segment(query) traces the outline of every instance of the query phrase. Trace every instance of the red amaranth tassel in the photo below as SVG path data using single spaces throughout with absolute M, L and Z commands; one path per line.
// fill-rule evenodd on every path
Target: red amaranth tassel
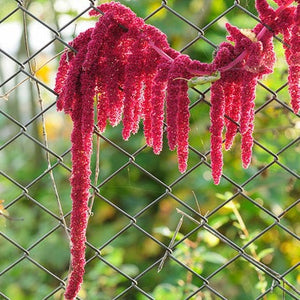
M 71 115 L 74 123 L 74 126 L 71 138 L 72 144 L 71 154 L 72 152 L 72 176 L 70 180 L 72 188 L 71 197 L 73 201 L 70 227 L 71 229 L 71 261 L 72 269 L 68 282 L 65 294 L 65 299 L 74 299 L 79 291 L 81 285 L 84 272 L 85 260 L 85 251 L 86 231 L 88 212 L 88 204 L 87 200 L 89 196 L 90 176 L 90 166 L 91 144 L 90 138 L 84 139 L 80 127 L 81 123 L 80 121 L 82 109 L 82 103 L 78 100 L 73 108 L 78 112 Z
M 259 13 L 260 18 L 263 23 L 266 24 L 272 28 L 274 27 L 270 25 L 273 25 L 276 19 L 276 14 L 273 8 L 271 8 L 271 7 L 266 0 L 256 0 L 255 4 L 256 8 Z
M 82 65 L 84 61 L 87 50 L 87 46 L 90 40 L 93 29 L 91 28 L 78 35 L 70 44 L 77 52 L 77 54 L 68 51 L 64 57 L 64 54 L 62 58 L 66 60 L 62 63 L 64 66 L 59 74 L 59 79 L 55 82 L 57 82 L 55 89 L 59 94 L 57 105 L 58 110 L 64 109 L 65 114 L 71 112 L 74 101 L 74 98 L 77 97 L 76 92 L 78 86 L 80 86 L 80 76 L 82 69 Z
M 257 82 L 257 78 L 256 76 L 252 76 L 252 74 L 247 72 L 244 72 L 243 77 L 243 81 L 242 85 L 243 87 L 241 97 L 242 104 L 241 105 L 241 111 L 240 128 L 241 134 L 243 134 L 247 132 L 249 128 L 251 121 L 251 117 L 250 117 L 255 105 L 254 101 L 255 97 L 255 91 Z
M 86 229 L 88 218 L 88 204 L 90 181 L 90 160 L 92 148 L 92 137 L 94 125 L 94 101 L 97 94 L 98 127 L 102 133 L 105 129 L 108 120 L 113 127 L 123 119 L 123 138 L 127 139 L 138 130 L 140 118 L 144 119 L 144 133 L 147 145 L 151 146 L 156 154 L 161 153 L 163 142 L 163 129 L 166 105 L 167 136 L 170 149 L 174 150 L 177 146 L 178 166 L 181 173 L 187 169 L 188 150 L 189 116 L 188 80 L 193 76 L 209 75 L 198 80 L 216 80 L 214 72 L 222 77 L 211 86 L 211 164 L 214 183 L 218 184 L 222 175 L 223 158 L 222 151 L 223 129 L 226 124 L 225 149 L 230 149 L 238 128 L 236 123 L 240 123 L 242 159 L 244 169 L 250 165 L 253 144 L 254 112 L 254 100 L 257 81 L 264 75 L 273 72 L 275 60 L 272 39 L 273 34 L 282 33 L 285 41 L 290 47 L 284 46 L 289 69 L 288 81 L 292 107 L 297 114 L 300 108 L 300 0 L 296 0 L 298 7 L 292 6 L 293 0 L 274 0 L 280 6 L 275 10 L 270 7 L 266 0 L 257 0 L 256 4 L 263 24 L 259 24 L 252 30 L 241 31 L 236 27 L 226 24 L 229 33 L 228 42 L 221 43 L 213 63 L 207 64 L 194 61 L 170 47 L 164 34 L 156 28 L 146 24 L 129 9 L 117 2 L 104 3 L 98 7 L 104 13 L 93 28 L 82 33 L 70 43 L 77 53 L 67 51 L 62 55 L 55 84 L 55 90 L 59 95 L 56 108 L 70 114 L 74 124 L 71 138 L 72 144 L 72 158 L 71 195 L 73 203 L 71 218 L 71 272 L 65 294 L 66 299 L 74 299 L 79 291 L 84 274 L 85 256 Z M 234 122 L 224 119 L 225 112 Z M 91 16 L 100 14 L 92 9 Z
M 289 90 L 291 97 L 291 104 L 294 111 L 297 114 L 300 110 L 300 2 L 299 0 L 297 7 L 294 17 L 294 23 L 291 32 L 290 46 L 289 69 L 288 81 L 289 83 Z
M 229 150 L 231 147 L 233 143 L 234 138 L 237 132 L 238 126 L 235 122 L 239 123 L 240 119 L 241 109 L 241 85 L 239 81 L 235 82 L 226 82 L 224 85 L 224 90 L 226 95 L 225 102 L 225 114 L 233 120 L 234 121 L 228 120 L 230 119 L 225 118 L 226 129 L 225 142 L 225 150 Z
M 131 133 L 136 133 L 138 126 L 139 121 L 141 114 L 141 93 L 143 78 L 143 69 L 144 65 L 143 48 L 146 45 L 139 40 L 134 41 L 134 37 L 138 34 L 136 31 L 132 31 L 132 45 L 131 52 L 128 58 L 128 62 L 126 65 L 125 72 L 124 95 L 125 93 L 124 106 L 124 112 L 123 125 L 124 125 L 122 133 L 124 140 L 128 140 Z M 135 30 L 141 30 L 139 28 Z
M 175 59 L 169 70 L 167 86 L 166 107 L 166 116 L 167 130 L 167 134 L 169 149 L 173 150 L 177 147 L 178 119 L 178 109 L 179 102 L 178 104 L 179 99 L 178 94 L 182 95 L 180 90 L 182 81 L 183 81 L 182 66 L 178 63 L 178 59 Z
M 64 86 L 65 81 L 67 77 L 68 69 L 69 71 L 69 66 L 68 55 L 72 53 L 67 52 L 69 51 L 67 50 L 65 50 L 61 57 L 59 64 L 58 70 L 57 72 L 55 85 L 54 90 L 58 95 L 60 95 Z M 58 97 L 57 104 L 58 111 L 63 109 L 64 101 L 63 97 Z
M 215 184 L 219 184 L 221 178 L 222 172 L 223 163 L 222 144 L 222 134 L 224 125 L 225 101 L 225 96 L 222 84 L 222 80 L 220 79 L 212 84 L 211 89 L 211 108 L 210 113 L 211 125 L 210 129 L 211 135 L 211 161 L 212 173 L 213 179 Z
M 255 97 L 255 91 L 257 83 L 257 76 L 247 73 L 244 74 L 242 82 L 241 100 L 242 100 L 241 116 L 240 125 L 240 129 L 242 137 L 242 147 L 241 145 L 242 153 L 242 157 L 243 167 L 246 168 L 249 166 L 251 160 L 253 141 L 252 135 L 254 127 L 254 109 L 255 105 L 254 101 Z
M 114 126 L 118 125 L 121 120 L 123 107 L 124 95 L 122 88 L 124 85 L 125 66 L 127 62 L 127 57 L 123 56 L 124 48 L 119 46 L 120 40 L 125 33 L 124 29 L 119 26 L 115 23 L 112 23 L 107 32 L 102 50 L 102 58 L 105 54 L 105 59 L 101 59 L 99 66 L 99 74 L 102 79 L 98 81 L 101 82 L 100 97 L 101 100 L 101 90 L 102 88 L 105 103 L 104 105 L 104 118 L 109 119 L 110 124 Z M 98 108 L 101 115 L 101 104 Z M 103 125 L 101 131 L 105 130 Z
M 151 127 L 153 143 L 153 153 L 158 154 L 161 152 L 163 144 L 163 131 L 164 111 L 165 93 L 167 85 L 168 74 L 170 62 L 162 58 L 160 63 L 158 67 L 158 72 L 154 78 L 154 82 L 152 88 L 152 94 L 151 103 L 152 111 L 151 122 L 152 126 Z
M 241 156 L 243 168 L 248 168 L 248 167 L 250 164 L 252 155 L 253 139 L 254 120 L 254 109 L 252 109 L 249 115 L 250 118 L 249 123 L 248 129 L 243 135 L 242 133 L 241 146 Z
M 290 7 L 293 1 L 291 0 L 281 0 L 275 1 L 280 7 L 276 10 L 271 9 L 266 0 L 256 0 L 256 7 L 263 22 L 272 28 L 275 34 L 282 33 L 284 38 L 284 42 L 285 54 L 288 65 L 288 81 L 289 85 L 288 87 L 291 98 L 291 104 L 295 113 L 298 113 L 300 109 L 300 57 L 299 52 L 300 46 L 300 40 L 299 36 L 300 30 L 300 2 L 298 1 L 297 9 L 295 6 Z
M 181 79 L 178 85 L 178 101 L 177 99 L 178 105 L 177 128 L 177 144 L 178 168 L 181 173 L 185 172 L 187 168 L 188 152 L 188 148 L 189 144 L 188 141 L 190 128 L 189 124 L 189 120 L 190 116 L 189 107 L 190 101 L 188 97 L 188 85 L 186 81 Z M 189 57 L 183 55 L 178 57 L 178 63 L 185 65 L 189 65 L 190 61 L 191 61 Z M 192 76 L 188 77 L 189 73 L 183 73 L 184 77 L 191 78 Z
M 147 24 L 144 28 L 144 32 L 143 36 L 147 42 L 147 46 L 144 51 L 144 57 L 148 61 L 144 63 L 144 69 L 143 82 L 144 88 L 142 110 L 142 117 L 144 120 L 143 124 L 144 126 L 144 135 L 146 140 L 146 144 L 151 147 L 153 146 L 152 125 L 153 106 L 152 105 L 152 93 L 153 91 L 154 79 L 158 71 L 158 65 L 161 60 L 161 56 L 157 52 L 148 42 L 155 43 L 159 49 L 164 49 L 165 53 L 171 57 L 172 59 L 181 54 L 180 53 L 170 48 L 167 41 L 167 37 L 155 27 Z
M 168 76 L 168 81 L 166 102 L 167 110 L 167 132 L 168 142 L 170 150 L 174 150 L 177 145 L 178 163 L 179 170 L 182 174 L 187 169 L 188 150 L 189 119 L 190 115 L 189 110 L 189 105 L 190 101 L 188 97 L 188 87 L 187 80 L 191 78 L 192 76 L 187 70 L 192 61 L 187 55 L 179 55 L 174 60 L 170 68 Z

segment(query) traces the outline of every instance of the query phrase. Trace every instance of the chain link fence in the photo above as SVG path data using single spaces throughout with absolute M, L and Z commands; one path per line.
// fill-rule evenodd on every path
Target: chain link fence
M 299 214 L 300 210 L 299 117 L 291 111 L 286 85 L 287 69 L 284 63 L 280 37 L 276 37 L 275 46 L 278 58 L 275 73 L 260 82 L 257 90 L 254 155 L 250 168 L 245 170 L 240 167 L 238 139 L 231 151 L 224 153 L 224 172 L 220 185 L 213 185 L 210 173 L 209 118 L 209 85 L 190 90 L 191 106 L 191 122 L 189 168 L 185 174 L 177 172 L 176 156 L 166 148 L 160 156 L 155 156 L 145 144 L 142 135 L 137 134 L 127 142 L 121 140 L 120 126 L 108 129 L 102 136 L 95 127 L 91 197 L 94 203 L 87 233 L 87 262 L 84 284 L 77 299 L 300 299 L 299 247 L 300 231 Z M 99 3 L 81 0 L 79 12 L 67 7 L 71 3 L 62 1 L 11 1 L 1 3 L 4 8 L 0 15 L 1 44 L 0 55 L 1 70 L 0 129 L 0 226 L 1 230 L 0 295 L 3 299 L 62 299 L 69 265 L 68 223 L 71 207 L 69 179 L 71 169 L 69 137 L 72 125 L 68 117 L 56 112 L 53 85 L 59 56 L 74 34 L 96 22 L 87 18 L 87 12 Z M 171 45 L 194 58 L 210 61 L 210 55 L 225 38 L 224 22 L 228 20 L 241 27 L 253 27 L 258 21 L 253 0 L 243 1 L 152 1 L 121 1 L 143 16 L 148 24 L 154 24 L 167 34 Z M 195 12 L 187 16 L 187 9 Z

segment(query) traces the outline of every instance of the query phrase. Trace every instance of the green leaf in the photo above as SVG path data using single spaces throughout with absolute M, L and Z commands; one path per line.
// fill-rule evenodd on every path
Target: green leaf
M 217 81 L 219 78 L 220 80 L 220 72 L 217 72 L 209 76 L 206 76 L 194 77 L 189 80 L 188 81 L 188 86 L 190 87 L 194 87 L 200 85 L 206 84 L 207 83 L 211 83 Z M 184 79 L 182 78 L 177 78 L 180 79 Z

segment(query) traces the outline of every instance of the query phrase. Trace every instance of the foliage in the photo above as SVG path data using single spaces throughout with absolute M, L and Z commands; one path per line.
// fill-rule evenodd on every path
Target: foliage
M 12 219 L 5 219 L 5 226 L 0 230 L 26 249 L 59 223 L 33 201 L 25 196 L 20 188 L 1 176 L 1 194 L 7 211 Z M 165 192 L 165 188 L 130 163 L 119 173 L 100 187 L 101 195 L 133 216 Z M 258 85 L 256 101 L 256 109 L 270 100 L 268 105 L 256 114 L 254 138 L 275 154 L 299 136 L 299 120 L 276 101 L 271 101 L 273 94 Z M 280 213 L 297 199 L 300 192 L 299 182 L 285 170 L 273 164 L 244 186 L 245 194 L 276 215 Z M 137 230 L 131 228 L 102 250 L 103 257 L 133 276 L 147 268 L 165 253 L 163 249 Z M 223 178 L 217 188 L 212 184 L 210 169 L 202 164 L 172 187 L 172 193 L 191 207 L 196 207 L 194 197 L 191 191 L 195 192 L 203 214 L 222 204 L 236 194 L 235 188 Z M 0 277 L 0 291 L 13 299 L 42 299 L 60 285 L 60 282 L 25 259 Z M 35 144 L 24 136 L 20 137 L 1 151 L 1 169 L 24 186 L 48 170 L 44 155 L 38 157 Z M 203 284 L 193 277 L 190 285 L 184 283 L 190 282 L 190 273 L 169 258 L 160 273 L 155 269 L 139 281 L 139 285 L 156 299 L 183 297 L 188 297 L 191 291 Z M 297 240 L 286 234 L 276 225 L 272 230 L 261 236 L 255 243 L 258 255 L 268 248 L 274 249 L 263 258 L 263 263 L 281 273 L 299 262 Z M 251 271 L 250 265 L 240 260 L 230 265 L 210 282 L 229 299 L 256 298 L 260 293 L 262 288 L 252 288 L 259 282 L 256 270 Z M 87 264 L 85 281 L 79 298 L 86 299 L 101 296 L 110 300 L 132 284 L 100 260 L 96 259 Z M 139 225 L 167 245 L 180 219 L 175 207 L 184 208 L 170 196 L 166 195 L 138 218 Z M 128 224 L 129 220 L 113 206 L 96 196 L 87 236 L 88 241 L 99 248 Z M 30 251 L 33 258 L 62 279 L 66 277 L 69 263 L 68 243 L 64 230 L 58 229 Z M 218 265 L 201 258 L 216 253 L 229 260 L 236 252 L 206 231 L 200 230 L 198 235 L 190 236 L 188 244 L 181 244 L 183 251 L 175 253 L 188 262 L 195 248 L 202 247 L 200 256 L 195 258 L 201 262 L 193 267 L 198 268 L 203 276 L 209 276 Z M 210 123 L 208 104 L 198 98 L 202 95 L 209 100 L 208 84 L 189 91 L 192 106 L 190 121 L 191 131 L 189 144 L 202 153 L 207 153 L 210 149 L 207 131 Z M 230 153 L 224 153 L 224 174 L 241 184 L 272 162 L 274 157 L 258 145 L 254 145 L 251 166 L 246 171 L 240 168 L 238 147 L 233 145 Z M 176 168 L 175 154 L 164 149 L 158 158 L 149 149 L 145 148 L 135 156 L 135 161 L 168 185 L 181 177 Z M 156 15 L 147 21 L 166 32 L 172 47 L 179 50 L 198 33 L 176 18 L 166 9 L 162 9 L 160 16 Z M 196 22 L 201 28 L 232 5 L 231 1 L 212 1 L 209 10 L 201 12 L 201 1 L 168 1 L 170 6 L 187 18 Z M 68 149 L 71 124 L 68 118 L 64 119 L 50 108 L 45 115 L 50 148 L 61 155 Z M 234 198 L 234 202 L 252 238 L 272 223 L 273 219 L 240 194 Z M 273 91 L 276 91 L 278 99 L 287 105 L 289 100 L 287 88 L 280 88 L 287 81 L 287 68 L 283 58 L 282 44 L 275 41 L 277 60 L 274 73 L 260 81 Z M 98 183 L 104 182 L 110 175 L 128 162 L 128 157 L 102 138 L 100 159 L 101 171 Z M 241 229 L 236 227 L 236 219 L 230 208 L 224 206 L 209 218 L 209 223 L 241 246 L 245 241 L 241 236 Z M 206 30 L 205 37 L 217 44 L 224 40 L 224 20 L 238 26 L 254 27 L 256 22 L 236 8 Z M 28 188 L 30 196 L 55 214 L 59 213 L 48 173 Z M 30 98 L 37 99 L 21 88 L 22 96 L 16 91 L 11 93 L 8 102 L 2 102 L 0 107 L 16 117 L 19 110 L 24 124 L 35 115 L 29 108 Z M 53 170 L 65 214 L 71 210 L 69 195 L 70 191 L 68 179 L 70 173 L 61 164 Z M 120 137 L 121 128 L 117 126 L 106 131 L 104 136 L 132 154 L 144 145 L 144 138 L 139 132 L 131 138 L 130 143 L 122 141 Z M 23 252 L 1 237 L 1 271 L 23 256 Z M 213 49 L 208 43 L 200 39 L 183 52 L 196 59 L 210 62 Z M 279 161 L 298 173 L 299 144 L 295 143 L 279 156 Z M 145 16 L 159 6 L 161 1 L 122 1 L 140 16 Z M 280 219 L 284 225 L 295 232 L 299 226 L 299 207 L 296 206 Z M 19 132 L 20 127 L 1 117 L 1 144 Z M 71 40 L 74 32 L 80 32 L 87 18 L 83 16 L 65 30 L 61 31 L 66 40 Z M 188 234 L 195 226 L 186 217 L 179 233 Z M 123 299 L 146 299 L 138 290 L 132 289 Z M 190 151 L 188 171 L 199 163 L 199 156 Z M 42 88 L 42 97 L 46 104 L 53 103 L 53 96 Z M 285 277 L 297 287 L 297 274 L 294 270 Z M 255 14 L 253 1 L 240 1 L 242 5 Z M 216 297 L 207 289 L 198 295 L 207 300 Z M 39 9 L 50 19 L 53 11 L 46 5 Z M 52 64 L 47 78 L 53 83 L 56 66 Z M 69 152 L 63 156 L 63 163 L 71 168 L 71 159 Z M 67 13 L 63 12 L 57 16 L 61 25 L 65 25 Z M 283 295 L 275 288 L 269 299 L 277 299 Z M 169 228 L 170 235 L 159 234 L 155 228 Z M 53 295 L 53 299 L 61 299 L 62 293 L 61 289 Z M 265 281 L 268 288 L 272 286 L 272 280 L 267 276 Z M 0 14 L 12 11 L 4 4 Z M 34 123 L 27 127 L 28 133 L 33 134 Z M 95 254 L 88 246 L 87 259 Z M 38 130 L 35 138 L 44 142 Z M 51 156 L 52 165 L 57 163 L 57 157 Z M 92 156 L 92 171 L 95 167 L 96 158 Z M 48 59 L 54 55 L 52 48 L 50 53 L 46 51 Z M 11 205 L 10 202 L 20 196 L 20 200 Z M 57 44 L 58 50 L 62 50 L 62 45 Z M 42 125 L 39 118 L 35 123 Z M 37 54 L 36 61 L 42 58 Z M 21 103 L 15 100 L 22 97 Z M 199 3 L 197 10 L 194 3 Z M 25 83 L 28 91 L 30 86 Z

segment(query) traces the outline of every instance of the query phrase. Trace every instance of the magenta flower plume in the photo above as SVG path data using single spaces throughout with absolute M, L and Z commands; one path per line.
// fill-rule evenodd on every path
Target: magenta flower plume
M 263 23 L 268 25 L 269 26 L 273 25 L 276 19 L 276 13 L 274 9 L 272 8 L 271 7 L 266 0 L 256 0 L 255 4 L 260 18 Z M 281 2 L 283 1 L 278 1 Z
M 225 42 L 219 46 L 219 50 L 213 62 L 215 68 L 221 71 L 221 79 L 216 82 L 212 85 L 211 96 L 211 134 L 211 149 L 212 171 L 213 178 L 215 183 L 219 183 L 222 172 L 222 134 L 224 123 L 226 127 L 225 144 L 225 149 L 228 150 L 231 146 L 238 129 L 237 123 L 239 123 L 239 130 L 242 136 L 242 153 L 241 155 L 244 169 L 249 166 L 251 159 L 253 143 L 254 115 L 254 106 L 255 92 L 258 79 L 264 75 L 272 72 L 274 66 L 275 58 L 272 41 L 272 34 L 264 30 L 263 25 L 259 24 L 251 31 L 243 33 L 237 28 L 229 24 L 225 24 L 230 35 L 227 40 L 234 42 L 234 46 Z M 224 118 L 225 115 L 231 119 Z
M 121 121 L 124 102 L 124 95 L 123 91 L 125 68 L 127 57 L 123 55 L 123 51 L 119 44 L 120 39 L 124 33 L 124 29 L 113 22 L 109 27 L 109 28 L 105 37 L 105 43 L 102 47 L 101 59 L 98 66 L 98 75 L 99 96 L 100 100 L 98 106 L 99 123 L 98 125 L 101 132 L 105 130 L 106 120 L 109 119 L 109 121 L 112 126 L 116 126 Z
M 131 133 L 136 133 L 138 128 L 139 121 L 141 116 L 142 89 L 142 85 L 144 72 L 144 65 L 143 48 L 145 47 L 145 43 L 139 40 L 134 41 L 134 37 L 139 33 L 134 32 L 132 36 L 132 49 L 130 54 L 128 58 L 128 63 L 126 64 L 125 73 L 124 92 L 125 96 L 124 103 L 123 134 L 124 141 L 129 139 Z M 135 30 L 139 30 L 138 28 Z
M 92 136 L 94 128 L 94 97 L 97 96 L 97 124 L 100 132 L 104 132 L 108 119 L 113 126 L 121 122 L 123 113 L 123 139 L 129 138 L 130 134 L 137 132 L 140 118 L 144 118 L 144 129 L 147 144 L 153 147 L 154 153 L 159 153 L 162 148 L 165 94 L 170 66 L 176 57 L 181 57 L 180 53 L 170 48 L 166 36 L 153 26 L 147 25 L 130 10 L 118 3 L 110 2 L 97 7 L 104 13 L 94 27 L 80 34 L 70 44 L 77 52 L 65 51 L 61 59 L 56 80 L 55 90 L 59 95 L 57 102 L 57 108 L 70 114 L 73 121 L 72 144 L 72 156 L 71 197 L 73 202 L 70 226 L 71 230 L 71 271 L 65 293 L 66 299 L 74 299 L 79 291 L 83 278 L 85 262 L 85 255 L 86 229 L 88 218 L 88 205 L 90 181 L 90 160 L 92 148 Z M 178 144 L 179 168 L 182 172 L 186 169 L 187 151 L 188 121 L 189 117 L 187 91 L 187 82 L 180 86 L 180 93 L 183 97 L 179 99 L 179 132 L 182 139 Z M 91 11 L 90 15 L 99 15 L 98 11 Z
M 221 78 L 212 84 L 211 89 L 211 106 L 210 115 L 211 125 L 210 129 L 211 137 L 211 163 L 213 180 L 215 184 L 219 184 L 221 178 L 223 165 L 223 160 L 222 145 L 223 137 L 222 135 L 225 122 L 224 117 L 226 108 L 227 113 L 231 113 L 231 109 L 234 101 L 233 94 L 229 94 L 229 99 L 225 100 L 226 94 L 231 92 L 232 84 L 234 83 L 235 75 L 231 70 L 221 72 Z M 235 59 L 234 48 L 231 44 L 224 42 L 220 44 L 219 49 L 213 63 L 215 69 L 221 69 Z
M 239 123 L 240 119 L 241 109 L 241 85 L 238 79 L 235 81 L 224 82 L 224 90 L 226 91 L 225 106 L 225 115 L 231 119 L 225 118 L 226 131 L 225 140 L 225 150 L 229 150 L 231 147 L 238 129 L 238 125 L 235 123 Z
M 248 167 L 251 161 L 253 141 L 252 135 L 254 127 L 253 120 L 254 122 L 254 109 L 255 105 L 254 101 L 255 97 L 255 91 L 257 83 L 257 76 L 247 72 L 248 73 L 244 73 L 242 85 L 243 87 L 241 93 L 242 105 L 241 112 L 240 129 L 242 137 L 242 143 L 241 147 L 242 151 L 242 157 L 243 167 L 246 168 Z
M 174 150 L 177 146 L 178 163 L 179 171 L 183 173 L 187 169 L 188 147 L 189 121 L 190 114 L 189 109 L 188 86 L 187 81 L 198 73 L 204 72 L 208 70 L 208 65 L 193 61 L 186 55 L 179 55 L 174 60 L 171 66 L 168 74 L 167 93 L 166 101 L 167 113 L 166 119 L 167 127 L 167 137 L 170 150 Z
M 182 65 L 182 56 L 178 57 L 180 58 L 176 58 L 171 66 L 168 74 L 167 91 L 166 103 L 167 111 L 166 121 L 167 125 L 167 133 L 168 143 L 170 150 L 174 150 L 178 144 L 178 120 L 179 102 L 182 95 L 181 88 L 182 84 L 186 84 L 185 79 L 188 80 L 184 76 L 186 72 L 184 68 L 185 68 L 186 64 L 185 65 L 184 61 Z
M 203 82 L 202 77 L 200 81 L 189 80 L 195 76 L 206 76 L 204 81 L 215 81 L 211 87 L 211 109 L 210 113 L 211 125 L 211 165 L 214 184 L 219 184 L 222 174 L 223 160 L 222 147 L 224 126 L 226 127 L 225 140 L 225 150 L 230 148 L 238 131 L 241 135 L 241 156 L 244 169 L 249 166 L 252 154 L 255 107 L 254 99 L 257 82 L 262 76 L 273 72 L 275 57 L 273 46 L 273 34 L 282 33 L 284 38 L 285 55 L 288 65 L 288 76 L 291 104 L 295 113 L 300 110 L 300 0 L 296 0 L 297 6 L 292 5 L 293 0 L 274 0 L 278 5 L 277 9 L 271 8 L 266 0 L 256 0 L 256 5 L 261 21 L 253 30 L 241 30 L 229 24 L 225 24 L 229 34 L 228 41 L 220 44 L 216 55 L 212 63 L 207 64 L 191 60 L 187 55 L 183 55 L 169 46 L 166 35 L 153 26 L 145 24 L 144 20 L 138 17 L 129 9 L 117 2 L 104 3 L 90 12 L 90 16 L 99 16 L 99 10 L 103 13 L 93 27 L 80 34 L 69 44 L 75 51 L 66 50 L 61 57 L 54 89 L 58 95 L 57 108 L 70 115 L 73 122 L 71 141 L 72 166 L 71 185 L 72 210 L 70 223 L 71 235 L 71 271 L 65 293 L 65 299 L 74 299 L 79 291 L 83 280 L 85 261 L 86 228 L 88 221 L 88 205 L 90 182 L 90 162 L 95 118 L 94 114 L 95 106 L 97 113 L 97 130 L 104 132 L 108 122 L 113 126 L 123 122 L 122 137 L 126 140 L 138 131 L 140 120 L 143 119 L 144 134 L 147 145 L 153 148 L 154 154 L 159 154 L 163 146 L 163 135 L 165 123 L 169 148 L 177 151 L 179 172 L 185 172 L 187 167 L 188 153 L 189 116 L 190 118 L 188 91 L 189 83 Z
M 244 72 L 243 74 L 243 78 L 242 87 L 243 85 L 241 96 L 242 103 L 241 106 L 240 130 L 240 131 L 242 135 L 247 132 L 249 128 L 251 125 L 252 117 L 251 119 L 252 112 L 254 109 L 255 104 L 254 102 L 255 96 L 255 92 L 257 81 L 257 76 L 253 76 L 253 74 L 248 72 Z
M 221 178 L 223 165 L 222 143 L 223 137 L 222 139 L 222 135 L 224 124 L 225 102 L 225 96 L 224 91 L 221 79 L 212 84 L 211 89 L 211 108 L 210 113 L 211 125 L 210 129 L 211 135 L 211 160 L 212 174 L 213 180 L 215 184 L 219 184 Z
M 70 65 L 68 59 L 68 53 L 73 56 L 73 52 L 64 51 L 64 52 L 61 57 L 59 64 L 58 70 L 57 72 L 55 86 L 54 90 L 57 94 L 61 94 L 64 84 L 65 81 L 67 77 L 67 75 L 69 68 Z M 63 104 L 62 97 L 60 98 L 57 104 L 60 109 L 62 109 Z
M 289 90 L 291 97 L 291 104 L 294 111 L 297 114 L 300 110 L 300 2 L 299 0 L 297 7 L 294 17 L 294 23 L 291 32 L 291 37 L 289 43 L 290 47 L 290 51 L 288 59 L 289 67 L 289 73 L 288 78 L 289 86 Z
M 60 62 L 60 66 L 58 74 L 57 74 L 55 90 L 59 95 L 57 103 L 58 111 L 63 109 L 65 113 L 69 113 L 72 111 L 72 107 L 78 94 L 78 89 L 80 86 L 80 77 L 82 69 L 82 65 L 87 51 L 87 46 L 90 40 L 93 29 L 91 28 L 78 35 L 70 44 L 77 52 L 76 57 L 74 53 L 67 50 L 62 56 L 62 62 Z
M 242 133 L 241 146 L 241 155 L 243 168 L 248 168 L 248 167 L 250 164 L 252 155 L 253 139 L 254 119 L 254 109 L 252 109 L 249 117 L 250 117 L 248 130 L 243 134 Z
M 144 36 L 147 42 L 148 40 L 147 46 L 144 51 L 144 55 L 146 63 L 144 63 L 144 76 L 143 80 L 144 90 L 143 95 L 142 114 L 144 129 L 144 133 L 147 145 L 153 147 L 152 125 L 152 121 L 155 122 L 155 118 L 153 118 L 153 107 L 152 100 L 153 92 L 155 92 L 156 87 L 154 86 L 156 81 L 156 76 L 159 71 L 159 67 L 162 57 L 157 51 L 157 47 L 161 51 L 166 54 L 166 60 L 169 60 L 169 63 L 180 54 L 179 52 L 170 48 L 167 41 L 167 37 L 155 27 L 147 24 L 144 28 Z
M 81 128 L 82 111 L 83 106 L 81 101 L 77 101 L 74 107 L 75 112 L 71 114 L 74 126 L 71 138 L 72 144 L 72 176 L 70 180 L 72 188 L 71 197 L 73 202 L 70 228 L 71 226 L 71 253 L 72 259 L 71 263 L 72 269 L 65 294 L 65 299 L 74 299 L 77 293 L 79 292 L 84 272 L 85 260 L 85 251 L 86 231 L 88 212 L 88 204 L 87 200 L 89 196 L 90 178 L 90 165 L 91 145 L 91 141 L 89 138 L 85 139 L 82 134 Z
M 289 92 L 291 96 L 291 104 L 295 113 L 299 113 L 300 107 L 300 55 L 299 57 L 300 39 L 299 37 L 300 33 L 300 15 L 299 0 L 297 7 L 293 6 L 289 6 L 295 1 L 291 0 L 287 0 L 275 1 L 279 6 L 277 10 L 271 9 L 266 0 L 256 0 L 256 7 L 263 22 L 273 30 L 275 34 L 282 33 L 284 38 L 284 42 L 285 54 L 288 65 L 288 74 Z M 272 11 L 272 15 L 270 15 L 270 11 Z
M 190 115 L 189 108 L 190 101 L 187 94 L 188 90 L 188 86 L 185 80 L 180 79 L 181 82 L 178 85 L 178 93 L 176 97 L 178 98 L 177 103 L 178 101 L 178 106 L 177 129 L 177 146 L 178 166 L 181 173 L 185 172 L 187 168 L 188 152 L 188 147 L 189 145 L 188 140 L 190 128 L 189 123 L 189 119 Z M 178 57 L 178 62 L 183 64 L 188 65 L 190 61 L 190 57 L 185 56 Z M 192 76 L 186 72 L 185 75 L 183 72 L 184 77 L 190 79 Z
M 163 144 L 163 131 L 164 111 L 165 93 L 167 85 L 169 66 L 170 68 L 170 61 L 168 61 L 164 58 L 161 58 L 161 61 L 158 66 L 158 70 L 156 76 L 154 77 L 154 81 L 152 89 L 151 107 L 152 107 L 151 127 L 152 143 L 153 150 L 155 154 L 159 154 L 161 152 Z

